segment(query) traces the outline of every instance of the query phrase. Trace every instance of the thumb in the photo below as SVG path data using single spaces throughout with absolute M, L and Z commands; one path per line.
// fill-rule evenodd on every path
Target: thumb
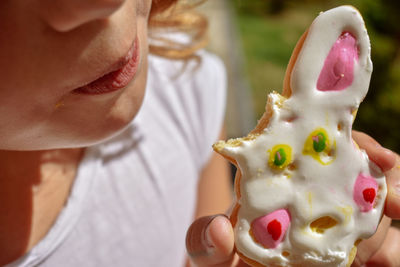
M 217 215 L 213 216 L 208 216 L 197 219 L 190 227 L 187 233 L 186 240 L 186 247 L 192 263 L 197 266 L 231 266 L 236 259 L 234 252 L 234 239 L 232 226 L 228 218 L 224 215 Z

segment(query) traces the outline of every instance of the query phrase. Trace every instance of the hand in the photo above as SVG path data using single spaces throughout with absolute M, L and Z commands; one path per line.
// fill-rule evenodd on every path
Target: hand
M 395 219 L 400 218 L 400 176 L 400 157 L 389 150 L 382 147 L 372 138 L 365 134 L 354 131 L 353 136 L 355 140 L 361 148 L 365 150 L 372 161 L 380 167 L 387 177 L 388 193 L 385 209 L 385 214 L 376 234 L 371 238 L 360 243 L 356 258 L 352 266 L 396 266 L 400 266 L 400 231 L 390 226 L 391 218 Z M 234 239 L 232 226 L 228 218 L 224 215 L 216 215 L 199 218 L 191 226 L 188 231 L 186 239 L 186 246 L 191 261 L 194 266 L 205 267 L 205 266 L 224 267 L 244 267 L 248 265 L 243 262 L 234 251 Z
M 197 219 L 190 227 L 187 233 L 186 240 L 186 246 L 192 265 L 202 267 L 210 266 L 217 267 L 246 267 L 248 265 L 241 261 L 236 253 L 234 253 L 234 238 L 232 226 L 228 218 L 224 215 L 216 215 L 212 216 L 208 216 Z
M 370 159 L 378 165 L 386 175 L 388 191 L 385 207 L 385 215 L 380 224 L 376 233 L 370 238 L 361 242 L 358 247 L 358 251 L 352 267 L 365 266 L 369 267 L 378 266 L 383 267 L 388 266 L 400 266 L 400 230 L 390 226 L 392 219 L 400 219 L 400 157 L 391 151 L 380 146 L 374 139 L 367 135 L 359 132 L 353 131 L 353 137 L 360 147 L 366 151 Z

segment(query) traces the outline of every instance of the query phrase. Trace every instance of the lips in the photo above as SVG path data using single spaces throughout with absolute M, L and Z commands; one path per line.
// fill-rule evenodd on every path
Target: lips
M 88 84 L 73 90 L 73 93 L 80 94 L 86 94 L 95 95 L 108 93 L 113 92 L 122 88 L 128 85 L 130 81 L 134 78 L 138 68 L 139 60 L 139 53 L 138 40 L 136 37 L 134 44 L 130 49 L 125 57 L 121 59 L 117 62 L 111 67 L 112 70 L 106 74 L 92 82 Z

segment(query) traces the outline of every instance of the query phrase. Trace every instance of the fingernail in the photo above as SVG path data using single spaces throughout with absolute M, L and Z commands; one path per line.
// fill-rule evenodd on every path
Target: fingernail
M 396 193 L 397 197 L 400 197 L 400 184 L 396 184 L 394 187 L 395 195 Z
M 215 246 L 211 238 L 210 233 L 210 226 L 215 219 L 214 217 L 210 222 L 206 228 L 204 235 L 204 237 L 205 245 L 207 249 L 211 249 L 215 247 Z
M 206 248 L 207 252 L 207 253 L 211 254 L 214 250 L 215 249 L 215 245 L 212 239 L 211 234 L 211 225 L 217 221 L 223 219 L 223 217 L 227 218 L 226 217 L 225 215 L 216 215 L 209 223 L 206 228 L 204 232 L 204 244 Z
M 394 154 L 393 151 L 392 151 L 389 149 L 382 147 L 380 148 L 384 151 L 382 152 L 385 153 L 391 156 Z
M 392 159 L 393 161 L 392 165 L 393 164 L 392 168 L 393 166 L 394 168 L 395 162 L 395 156 L 394 152 L 389 149 L 382 147 L 381 146 L 381 150 L 382 152 L 380 153 L 384 154 L 387 159 Z
M 395 197 L 400 198 L 400 184 L 394 184 L 396 185 L 391 185 L 389 188 L 389 192 L 387 192 Z

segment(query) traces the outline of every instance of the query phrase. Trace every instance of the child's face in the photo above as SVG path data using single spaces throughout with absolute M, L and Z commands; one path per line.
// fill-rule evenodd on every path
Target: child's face
M 151 0 L 1 0 L 0 6 L 0 149 L 28 150 L 86 146 L 98 142 L 123 128 L 136 114 L 142 102 L 147 72 L 147 20 L 151 5 Z M 116 70 L 113 74 L 93 83 L 102 76 Z M 88 84 L 84 89 L 75 90 Z M 99 93 L 93 95 L 94 90 Z

